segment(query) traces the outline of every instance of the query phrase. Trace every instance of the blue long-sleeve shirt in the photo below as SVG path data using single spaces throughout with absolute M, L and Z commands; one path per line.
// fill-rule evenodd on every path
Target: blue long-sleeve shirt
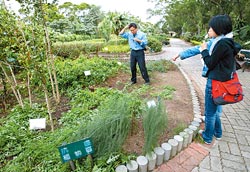
M 135 35 L 134 35 L 130 32 L 124 32 L 123 34 L 119 34 L 121 37 L 127 39 L 130 47 L 130 49 L 135 50 L 140 50 L 145 49 L 145 48 L 148 43 L 147 38 L 145 33 L 140 31 L 139 29 Z M 142 41 L 143 42 L 138 43 L 140 42 L 134 41 L 134 38 L 136 38 Z
M 189 48 L 185 50 L 180 53 L 179 54 L 181 60 L 183 60 L 196 55 L 201 54 L 200 45 L 199 45 L 197 46 L 196 46 Z M 202 75 L 203 77 L 207 77 L 207 75 L 208 69 L 206 65 L 204 64 L 202 71 Z M 214 38 L 210 39 L 209 40 L 207 43 L 207 49 L 210 50 L 210 48 L 214 40 Z
M 185 50 L 180 53 L 179 53 L 181 61 L 182 60 L 183 60 L 190 57 L 200 54 L 201 54 L 200 47 L 200 45 L 198 45 L 193 47 L 192 47 Z M 211 40 L 210 38 L 208 42 L 207 43 L 207 49 L 210 50 L 210 48 L 214 40 L 213 37 Z

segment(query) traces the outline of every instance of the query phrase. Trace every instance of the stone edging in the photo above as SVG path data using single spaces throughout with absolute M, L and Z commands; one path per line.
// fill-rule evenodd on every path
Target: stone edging
M 199 118 L 200 118 L 201 114 L 201 108 L 199 102 L 198 96 L 191 81 L 188 77 L 186 73 L 184 72 L 182 68 L 177 65 L 179 69 L 185 78 L 189 86 L 191 95 L 192 96 L 193 108 L 194 117 Z

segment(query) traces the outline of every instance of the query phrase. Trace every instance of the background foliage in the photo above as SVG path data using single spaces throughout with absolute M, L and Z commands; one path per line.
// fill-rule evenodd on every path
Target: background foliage
M 244 44 L 250 41 L 250 33 L 249 29 L 250 21 L 250 11 L 249 4 L 250 6 L 250 1 L 246 0 L 175 0 L 177 1 L 169 0 L 149 0 L 155 3 L 155 8 L 151 10 L 151 15 L 161 15 L 162 17 L 161 23 L 163 31 L 166 33 L 169 31 L 174 31 L 180 36 L 190 33 L 190 36 L 195 37 L 196 40 L 202 40 L 208 28 L 208 23 L 211 17 L 215 15 L 222 14 L 228 14 L 232 19 L 234 27 L 234 32 L 236 40 L 242 44 L 244 48 L 250 48 L 249 44 Z

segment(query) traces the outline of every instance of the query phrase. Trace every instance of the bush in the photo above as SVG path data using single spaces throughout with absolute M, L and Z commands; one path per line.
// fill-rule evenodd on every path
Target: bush
M 64 61 L 56 61 L 55 66 L 56 66 L 57 78 L 60 89 L 65 90 L 71 87 L 76 88 L 77 86 L 86 87 L 98 84 L 104 81 L 110 76 L 111 76 L 116 73 L 121 66 L 116 62 L 114 61 L 109 61 L 102 58 L 93 58 L 89 59 L 85 57 L 81 57 L 75 60 L 67 59 Z M 85 76 L 84 71 L 91 71 L 91 75 L 89 76 Z
M 128 44 L 128 40 L 127 40 L 123 38 L 115 38 L 117 39 L 112 39 L 107 42 L 107 45 L 123 45 Z
M 104 46 L 106 47 L 102 48 L 102 52 L 109 53 L 126 53 L 130 51 L 130 48 L 128 44 L 124 45 L 112 45 Z
M 66 34 L 56 33 L 53 37 L 54 40 L 58 42 L 64 42 L 79 41 L 87 40 L 91 39 L 91 37 L 87 35 L 70 34 Z
M 162 49 L 162 43 L 160 41 L 153 37 L 149 37 L 148 40 L 148 46 L 149 46 L 151 51 L 154 52 L 160 52 Z
M 63 42 L 58 42 L 53 45 L 53 54 L 66 58 L 78 58 L 81 53 L 84 54 L 88 54 L 92 52 L 98 52 L 103 48 L 105 44 L 105 40 L 103 39 L 97 39 L 95 40 L 81 41 Z
M 169 39 L 167 35 L 165 34 L 157 34 L 151 37 L 158 39 L 156 40 L 160 41 L 163 45 L 168 45 L 169 43 Z
M 189 32 L 187 32 L 182 35 L 182 36 L 184 40 L 190 42 L 190 41 L 192 38 L 192 34 Z
M 205 39 L 204 38 L 205 33 L 204 35 L 202 34 L 199 35 L 197 34 L 191 37 L 193 38 L 190 39 L 197 41 L 197 42 L 201 42 Z

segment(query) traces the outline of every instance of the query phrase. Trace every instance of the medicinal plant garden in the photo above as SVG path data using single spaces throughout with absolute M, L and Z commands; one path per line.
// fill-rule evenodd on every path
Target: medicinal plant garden
M 115 83 L 117 87 L 111 87 L 108 83 L 110 79 L 121 76 L 129 76 L 129 62 L 121 61 L 121 57 L 129 57 L 129 48 L 126 40 L 119 38 L 118 33 L 126 25 L 132 21 L 138 23 L 141 30 L 147 33 L 149 43 L 147 53 L 161 52 L 163 44 L 168 44 L 169 38 L 169 31 L 175 31 L 177 36 L 194 43 L 199 43 L 206 32 L 206 24 L 212 14 L 227 13 L 233 16 L 237 31 L 236 38 L 244 47 L 248 48 L 250 27 L 249 22 L 250 14 L 244 6 L 249 1 L 238 1 L 241 5 L 242 12 L 235 6 L 226 5 L 221 1 L 164 1 L 154 1 L 156 5 L 154 9 L 149 10 L 153 16 L 164 12 L 161 22 L 154 24 L 146 23 L 128 13 L 109 12 L 105 13 L 97 6 L 84 3 L 78 5 L 68 2 L 58 6 L 56 2 L 48 3 L 42 0 L 30 1 L 31 0 L 19 1 L 21 5 L 18 15 L 7 9 L 3 0 L 0 4 L 0 16 L 1 20 L 0 27 L 0 94 L 1 98 L 0 121 L 0 171 L 10 172 L 19 171 L 71 171 L 69 163 L 62 163 L 58 148 L 63 144 L 70 143 L 90 137 L 93 143 L 94 151 L 92 158 L 88 156 L 75 161 L 76 171 L 113 171 L 117 165 L 126 163 L 137 155 L 126 152 L 123 148 L 127 138 L 133 135 L 142 126 L 144 143 L 141 151 L 142 155 L 151 152 L 159 143 L 159 139 L 168 126 L 168 116 L 164 101 L 171 100 L 176 89 L 172 85 L 167 85 L 158 91 L 150 86 L 143 85 L 136 87 L 129 85 L 129 77 L 122 83 Z M 148 62 L 148 70 L 151 75 L 154 71 L 165 73 L 176 68 L 175 64 L 165 60 Z M 29 130 L 29 119 L 46 118 L 46 129 Z M 218 3 L 208 11 L 204 7 L 209 3 Z M 157 104 L 151 108 L 146 104 L 150 100 L 154 100 Z M 184 20 L 179 16 L 187 16 L 192 15 Z M 106 59 L 100 55 L 105 54 Z

